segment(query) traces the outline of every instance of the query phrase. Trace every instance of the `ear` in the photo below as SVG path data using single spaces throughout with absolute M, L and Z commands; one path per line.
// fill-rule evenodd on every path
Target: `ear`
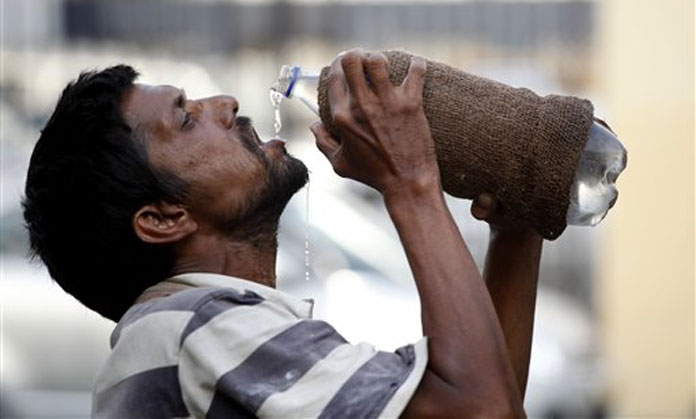
M 133 218 L 133 227 L 136 234 L 141 240 L 147 243 L 160 244 L 167 244 L 174 243 L 193 233 L 197 230 L 197 224 L 191 217 L 189 212 L 182 205 L 175 205 L 164 202 L 155 204 L 151 204 L 144 206 L 136 212 Z

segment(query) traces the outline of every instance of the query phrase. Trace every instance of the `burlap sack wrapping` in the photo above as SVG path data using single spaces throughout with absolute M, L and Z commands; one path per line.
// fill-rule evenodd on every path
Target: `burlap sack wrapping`
M 484 192 L 491 192 L 501 201 L 504 217 L 513 222 L 531 225 L 546 239 L 553 240 L 564 231 L 571 187 L 579 160 L 587 140 L 593 119 L 593 107 L 590 101 L 573 97 L 552 95 L 541 97 L 528 89 L 511 87 L 485 78 L 475 76 L 441 63 L 428 61 L 424 90 L 424 108 L 435 143 L 443 189 L 453 196 L 471 199 Z M 392 84 L 400 84 L 407 73 L 412 55 L 402 51 L 386 51 Z M 331 118 L 326 86 L 328 67 L 322 70 L 318 91 L 321 120 L 330 132 L 336 134 Z

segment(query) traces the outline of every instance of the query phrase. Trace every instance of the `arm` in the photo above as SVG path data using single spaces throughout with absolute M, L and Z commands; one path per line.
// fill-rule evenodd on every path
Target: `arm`
M 542 251 L 543 239 L 531 228 L 507 225 L 498 221 L 500 215 L 496 213 L 497 202 L 489 195 L 482 195 L 475 200 L 472 206 L 472 213 L 476 218 L 487 221 L 491 225 L 489 243 L 483 275 L 507 343 L 508 351 L 515 373 L 520 393 L 524 399 L 527 381 L 533 330 L 535 304 L 536 300 L 539 266 Z
M 414 60 L 402 86 L 394 86 L 389 82 L 386 58 L 378 54 L 367 58 L 358 53 L 350 53 L 335 60 L 330 73 L 329 94 L 333 120 L 340 135 L 333 138 L 320 123 L 312 126 L 319 148 L 328 158 L 339 175 L 352 178 L 374 187 L 382 193 L 386 206 L 399 234 L 411 267 L 421 299 L 423 328 L 429 339 L 429 359 L 426 373 L 404 413 L 408 417 L 458 416 L 463 417 L 499 417 L 524 416 L 522 405 L 502 333 L 490 298 L 473 260 L 444 201 L 434 149 L 434 145 L 422 107 L 422 90 L 425 68 L 424 60 Z M 372 88 L 366 84 L 364 70 L 368 75 Z

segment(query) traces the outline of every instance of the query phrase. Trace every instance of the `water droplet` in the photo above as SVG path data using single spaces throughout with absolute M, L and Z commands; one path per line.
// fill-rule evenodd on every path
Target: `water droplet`
M 310 186 L 310 182 L 309 177 L 307 183 L 305 187 L 306 208 L 305 221 L 305 248 L 304 252 L 305 262 L 305 280 L 309 281 L 310 277 L 310 260 L 309 237 L 310 232 L 309 215 L 309 204 Z

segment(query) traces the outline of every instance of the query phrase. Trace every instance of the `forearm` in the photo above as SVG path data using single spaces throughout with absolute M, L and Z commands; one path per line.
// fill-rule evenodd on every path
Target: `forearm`
M 318 147 L 329 160 L 336 173 L 374 187 L 383 194 L 387 208 L 401 238 L 421 297 L 423 326 L 429 339 L 427 370 L 403 414 L 407 417 L 500 417 L 523 416 L 522 405 L 500 326 L 486 288 L 444 201 L 439 179 L 435 147 L 422 105 L 427 61 L 414 57 L 402 83 L 396 86 L 390 81 L 387 58 L 379 54 L 365 55 L 359 51 L 351 51 L 335 59 L 329 70 L 327 92 L 335 137 L 320 123 L 312 125 Z
M 503 231 L 499 232 L 492 231 L 485 263 L 483 276 L 495 308 L 507 345 L 510 358 L 520 393 L 524 397 L 526 387 L 531 349 L 539 267 L 543 243 L 543 239 L 533 230 L 510 232 Z
M 385 203 L 399 234 L 409 261 L 421 299 L 423 328 L 429 339 L 429 369 L 448 384 L 459 390 L 461 399 L 472 398 L 477 404 L 486 399 L 489 403 L 506 403 L 516 414 L 521 414 L 521 400 L 514 381 L 514 374 L 507 356 L 505 342 L 490 298 L 476 266 L 446 205 L 438 185 L 431 188 L 385 195 Z

